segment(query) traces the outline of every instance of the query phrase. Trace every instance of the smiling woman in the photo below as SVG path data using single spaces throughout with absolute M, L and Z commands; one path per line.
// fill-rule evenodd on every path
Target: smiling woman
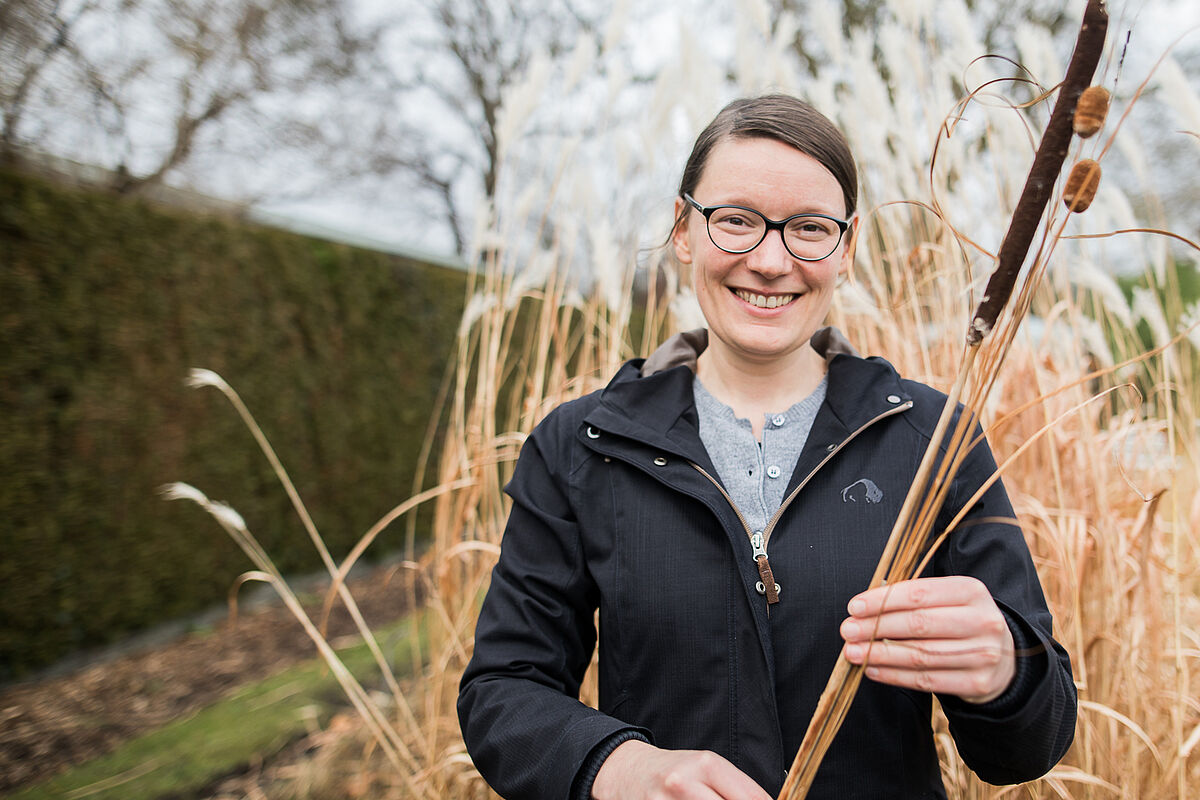
M 807 344 L 827 316 L 838 277 L 848 269 L 850 255 L 838 215 L 851 213 L 837 178 L 815 158 L 776 138 L 729 136 L 713 146 L 695 189 L 682 191 L 676 203 L 679 220 L 672 239 L 678 261 L 691 266 L 696 295 L 709 329 L 710 345 L 698 358 L 697 376 L 760 435 L 763 417 L 770 410 L 784 409 L 811 393 L 825 373 L 824 363 Z M 804 231 L 815 226 L 806 219 L 819 219 L 829 226 L 807 234 L 818 246 L 801 257 L 789 243 L 789 239 L 805 242 L 793 227 Z M 715 206 L 720 218 L 687 208 L 686 200 L 693 192 Z M 784 218 L 777 231 L 749 222 L 753 215 Z M 739 235 L 743 248 L 729 248 L 734 220 L 752 233 Z M 729 203 L 754 210 L 725 215 Z
M 997 468 L 983 442 L 967 456 L 939 519 L 939 531 L 961 510 L 967 519 L 937 552 L 925 576 L 884 590 L 864 592 L 939 416 L 946 396 L 901 376 L 882 358 L 862 358 L 838 331 L 823 326 L 838 278 L 849 267 L 857 188 L 856 168 L 843 134 L 810 106 L 789 96 L 740 99 L 723 110 L 698 138 L 679 189 L 671 248 L 691 274 L 707 328 L 678 335 L 647 358 L 628 361 L 605 389 L 558 407 L 529 435 L 507 490 L 514 502 L 476 632 L 474 656 L 462 679 L 458 710 L 466 744 L 479 771 L 504 797 L 682 797 L 767 798 L 779 791 L 818 699 L 822 681 L 840 652 L 869 668 L 865 685 L 815 779 L 814 798 L 945 797 L 930 722 L 933 695 L 941 700 L 962 758 L 989 783 L 1014 783 L 1038 777 L 1057 762 L 1073 738 L 1076 700 L 1068 656 L 1052 637 L 1051 620 L 1025 541 L 999 482 L 962 508 Z M 599 709 L 575 699 L 597 640 L 595 610 L 599 610 Z

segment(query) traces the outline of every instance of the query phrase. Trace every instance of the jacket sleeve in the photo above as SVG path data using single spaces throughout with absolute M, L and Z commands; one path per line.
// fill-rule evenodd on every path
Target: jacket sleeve
M 596 642 L 594 618 L 599 592 L 587 569 L 567 491 L 568 460 L 557 453 L 568 452 L 572 439 L 547 434 L 545 423 L 525 444 L 507 491 L 514 501 L 498 558 L 477 624 L 474 653 L 462 679 L 457 707 L 464 740 L 474 763 L 490 786 L 505 798 L 565 798 L 580 788 L 576 775 L 593 769 L 579 781 L 594 779 L 595 755 L 625 734 L 649 735 L 581 703 L 576 698 Z
M 997 785 L 1030 781 L 1046 773 L 1064 756 L 1074 737 L 1077 699 L 1068 653 L 1052 636 L 1052 620 L 1028 547 L 1002 484 L 998 480 L 980 499 L 939 550 L 935 562 L 938 573 L 972 575 L 986 584 L 1010 626 L 1017 653 L 1016 676 L 1004 694 L 987 704 L 971 704 L 953 696 L 939 696 L 960 755 L 981 779 Z M 943 527 L 997 468 L 986 442 L 979 441 L 954 479 L 950 499 L 938 522 Z

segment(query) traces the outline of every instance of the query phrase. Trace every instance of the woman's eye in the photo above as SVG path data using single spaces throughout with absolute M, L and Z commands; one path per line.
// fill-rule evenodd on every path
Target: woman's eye
M 751 221 L 745 216 L 734 214 L 731 214 L 720 217 L 719 224 L 731 227 L 742 227 L 752 225 Z
M 822 238 L 834 235 L 836 229 L 832 223 L 821 219 L 811 218 L 794 220 L 788 227 L 791 232 L 806 239 Z

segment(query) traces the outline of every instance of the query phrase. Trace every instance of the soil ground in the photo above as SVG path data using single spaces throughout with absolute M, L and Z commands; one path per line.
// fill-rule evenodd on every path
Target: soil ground
M 235 621 L 224 616 L 209 629 L 188 633 L 159 644 L 108 652 L 72 670 L 0 688 L 0 796 L 108 752 L 126 740 L 152 730 L 215 701 L 244 684 L 263 679 L 295 663 L 316 657 L 316 648 L 292 615 L 277 600 L 242 609 Z M 351 577 L 349 587 L 369 627 L 376 628 L 398 619 L 407 611 L 409 594 L 402 572 L 380 566 Z M 355 632 L 351 618 L 339 604 L 330 619 L 327 638 L 331 641 Z M 320 599 L 309 605 L 309 615 L 319 614 Z M 317 593 L 328 582 L 310 587 Z

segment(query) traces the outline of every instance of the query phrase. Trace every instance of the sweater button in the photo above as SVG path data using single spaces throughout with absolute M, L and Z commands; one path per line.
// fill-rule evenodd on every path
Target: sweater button
M 786 420 L 785 416 L 781 414 L 777 414 L 772 418 L 772 422 L 775 427 L 781 427 L 785 424 Z
M 776 465 L 772 465 L 767 468 L 767 474 L 769 478 L 775 479 L 779 478 L 781 474 L 781 469 Z

